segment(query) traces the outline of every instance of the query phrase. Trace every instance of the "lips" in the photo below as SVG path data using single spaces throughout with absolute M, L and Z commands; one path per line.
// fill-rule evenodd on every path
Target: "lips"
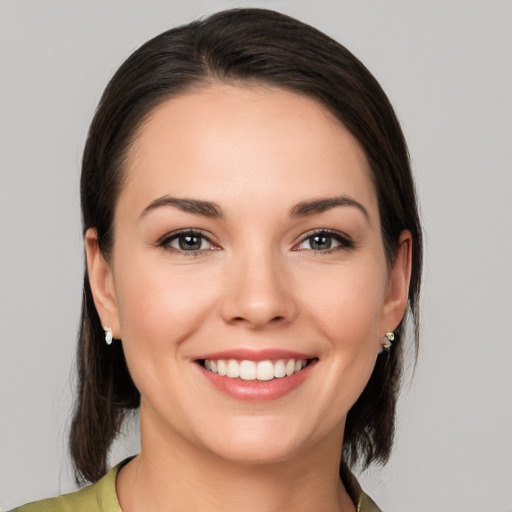
M 318 359 L 307 354 L 278 350 L 265 350 L 261 351 L 245 350 L 235 350 L 202 355 L 194 361 L 198 364 L 207 380 L 218 390 L 234 398 L 245 400 L 272 400 L 285 395 L 302 384 L 310 373 L 312 368 Z

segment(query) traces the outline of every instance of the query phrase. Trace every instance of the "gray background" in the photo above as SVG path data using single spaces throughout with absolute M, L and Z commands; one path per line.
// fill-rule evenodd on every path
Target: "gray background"
M 118 66 L 140 43 L 163 30 L 223 8 L 248 5 L 275 8 L 317 26 L 347 46 L 375 73 L 394 104 L 407 135 L 419 189 L 426 236 L 426 261 L 422 308 L 422 344 L 415 380 L 406 382 L 399 409 L 398 436 L 392 461 L 382 470 L 374 469 L 361 477 L 367 490 L 385 510 L 396 512 L 489 512 L 512 511 L 512 358 L 511 325 L 512 300 L 511 171 L 512 2 L 499 0 L 395 1 L 320 0 L 310 1 L 262 1 L 0 0 L 0 489 L 0 509 L 73 489 L 65 443 L 71 400 L 72 366 L 81 292 L 82 250 L 80 235 L 78 185 L 80 159 L 87 128 L 104 85 Z M 136 425 L 117 445 L 112 456 L 113 462 L 137 450 Z

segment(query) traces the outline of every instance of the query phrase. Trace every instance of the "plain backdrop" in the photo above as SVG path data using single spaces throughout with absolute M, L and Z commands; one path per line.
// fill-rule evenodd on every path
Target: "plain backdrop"
M 120 63 L 144 41 L 166 29 L 220 9 L 238 6 L 257 6 L 279 10 L 314 25 L 346 45 L 370 68 L 391 98 L 407 136 L 418 186 L 426 237 L 421 349 L 414 379 L 406 381 L 399 407 L 397 442 L 390 464 L 361 475 L 362 484 L 386 512 L 512 512 L 512 276 L 511 265 L 512 243 L 512 121 L 512 2 L 496 0 L 379 0 L 212 1 L 142 0 L 0 0 L 0 509 L 74 489 L 65 445 L 72 397 L 72 369 L 81 297 L 82 259 L 78 189 L 80 160 L 87 129 L 103 88 Z M 138 450 L 135 419 L 112 453 L 112 463 Z

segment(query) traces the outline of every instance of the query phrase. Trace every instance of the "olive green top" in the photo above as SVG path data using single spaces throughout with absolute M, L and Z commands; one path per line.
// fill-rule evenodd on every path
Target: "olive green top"
M 116 476 L 120 468 L 132 458 L 130 458 L 121 462 L 96 483 L 87 486 L 77 491 L 54 498 L 47 499 L 30 503 L 14 509 L 10 512 L 123 512 L 117 498 L 115 487 Z M 357 512 L 381 512 L 372 499 L 361 490 L 359 496 L 357 508 Z

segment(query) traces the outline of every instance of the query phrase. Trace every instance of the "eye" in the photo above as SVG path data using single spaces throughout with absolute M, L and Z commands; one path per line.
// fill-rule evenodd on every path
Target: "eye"
M 160 246 L 183 252 L 195 253 L 204 251 L 218 249 L 206 236 L 199 232 L 193 231 L 182 231 L 165 236 L 159 243 Z
M 308 236 L 298 245 L 293 250 L 310 250 L 320 252 L 329 252 L 340 249 L 348 249 L 352 248 L 354 244 L 349 237 L 340 233 L 324 230 L 319 230 Z

